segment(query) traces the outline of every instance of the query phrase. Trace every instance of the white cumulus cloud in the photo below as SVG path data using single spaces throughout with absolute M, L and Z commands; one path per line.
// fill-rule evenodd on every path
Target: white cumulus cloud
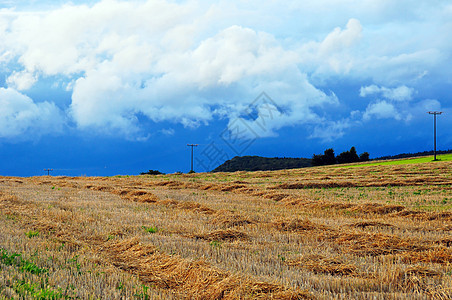
M 408 122 L 417 117 L 423 117 L 428 107 L 441 107 L 439 101 L 435 100 L 415 100 L 414 96 L 416 92 L 414 88 L 410 88 L 404 85 L 393 88 L 388 88 L 383 86 L 369 85 L 360 88 L 360 97 L 369 97 L 371 96 L 377 100 L 370 103 L 363 114 L 363 120 L 368 121 L 373 117 L 380 119 L 385 119 L 392 118 L 398 121 L 403 121 Z
M 336 139 L 340 138 L 345 134 L 345 130 L 349 128 L 353 125 L 349 118 L 344 120 L 332 121 L 327 121 L 326 123 L 315 127 L 310 137 L 311 138 L 316 138 L 320 139 L 324 142 L 330 142 Z
M 64 124 L 64 118 L 60 110 L 52 103 L 46 102 L 34 103 L 32 99 L 11 88 L 0 88 L 0 138 L 14 138 L 19 137 L 22 139 L 33 139 L 41 135 L 51 133 L 56 133 L 61 131 Z
M 402 118 L 400 114 L 397 110 L 394 105 L 384 100 L 376 103 L 370 104 L 367 108 L 363 116 L 364 121 L 365 120 L 369 120 L 373 116 L 377 118 L 378 119 L 393 118 L 397 120 L 401 120 Z
M 32 73 L 26 71 L 22 71 L 20 72 L 14 72 L 8 77 L 6 81 L 9 87 L 11 87 L 17 90 L 26 90 L 32 87 L 37 80 L 36 76 Z
M 299 51 L 302 62 L 306 66 L 319 76 L 325 76 L 331 73 L 338 74 L 347 74 L 354 66 L 355 60 L 352 54 L 353 46 L 359 42 L 362 37 L 362 26 L 359 20 L 352 18 L 347 22 L 345 30 L 337 27 L 331 32 L 320 42 L 309 42 L 303 45 Z
M 360 92 L 360 97 L 366 97 L 370 95 L 379 95 L 388 100 L 399 101 L 409 101 L 413 99 L 414 89 L 408 87 L 404 85 L 394 88 L 380 87 L 376 85 L 371 85 L 369 86 L 361 87 Z

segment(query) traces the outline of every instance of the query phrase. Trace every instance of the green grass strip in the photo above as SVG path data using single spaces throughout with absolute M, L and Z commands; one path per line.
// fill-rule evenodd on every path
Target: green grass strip
M 414 164 L 427 163 L 432 162 L 436 162 L 433 160 L 433 156 L 425 156 L 421 157 L 411 158 L 397 160 L 385 161 L 374 162 L 363 164 L 359 164 L 343 166 L 338 166 L 336 167 L 352 168 L 356 167 L 375 166 L 395 165 Z M 439 162 L 452 161 L 452 154 L 445 154 L 441 155 L 437 155 L 437 161 Z

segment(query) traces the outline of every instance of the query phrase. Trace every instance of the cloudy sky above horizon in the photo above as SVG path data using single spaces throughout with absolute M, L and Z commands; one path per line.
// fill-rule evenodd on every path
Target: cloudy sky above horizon
M 0 165 L 0 175 L 41 175 L 43 168 L 55 168 L 55 174 L 94 175 L 134 174 L 150 169 L 172 172 L 189 168 L 189 150 L 186 143 L 197 143 L 197 167 L 199 171 L 212 168 L 226 159 L 238 155 L 309 157 L 331 146 L 339 153 L 356 145 L 358 152 L 369 151 L 372 157 L 432 149 L 432 118 L 425 112 L 439 109 L 445 113 L 438 118 L 438 148 L 449 149 L 452 142 L 450 114 L 452 78 L 452 2 L 436 0 L 390 0 L 224 1 L 177 1 L 157 0 L 125 1 L 112 0 L 94 1 L 0 1 L 0 153 L 3 159 Z

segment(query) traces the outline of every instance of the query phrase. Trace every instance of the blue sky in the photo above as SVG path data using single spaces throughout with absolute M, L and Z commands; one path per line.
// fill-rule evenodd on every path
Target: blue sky
M 438 119 L 438 149 L 451 149 L 452 31 L 452 5 L 449 1 L 399 0 L 212 1 L 169 1 L 165 0 L 117 1 L 0 1 L 0 174 L 19 176 L 42 175 L 45 168 L 54 168 L 53 175 L 101 175 L 134 174 L 151 169 L 167 172 L 188 171 L 190 167 L 190 150 L 186 143 L 200 144 L 195 150 L 195 171 L 206 171 L 236 155 L 257 155 L 273 157 L 309 157 L 331 147 L 338 153 L 355 146 L 358 152 L 369 152 L 371 157 L 432 149 L 433 122 L 427 111 L 436 110 L 445 112 Z

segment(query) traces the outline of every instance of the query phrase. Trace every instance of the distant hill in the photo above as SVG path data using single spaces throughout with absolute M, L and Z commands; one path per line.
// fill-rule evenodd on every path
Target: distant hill
M 289 169 L 309 167 L 312 166 L 311 159 L 305 158 L 279 158 L 277 157 L 273 158 L 269 158 L 257 156 L 237 156 L 225 162 L 210 172 L 224 172 L 247 171 L 261 171 L 276 170 Z

